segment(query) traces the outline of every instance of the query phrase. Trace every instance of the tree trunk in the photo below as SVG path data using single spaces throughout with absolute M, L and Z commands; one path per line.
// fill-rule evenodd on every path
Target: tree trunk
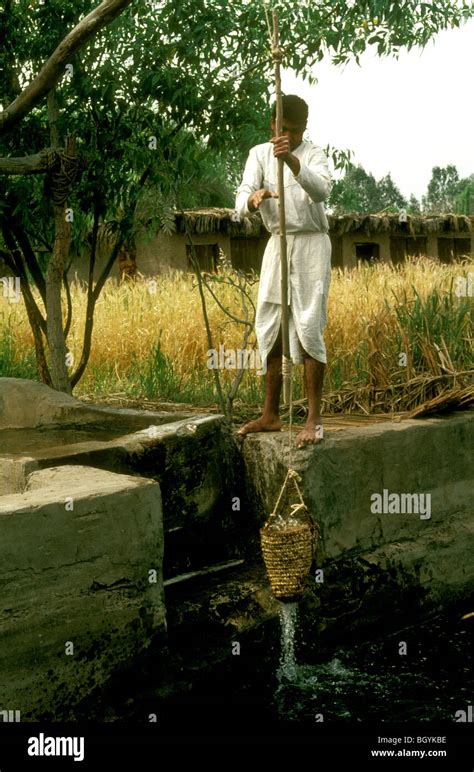
M 66 357 L 67 351 L 63 328 L 63 322 L 61 302 L 61 292 L 65 262 L 69 252 L 70 240 L 70 224 L 66 220 L 66 213 L 65 206 L 54 205 L 55 235 L 52 255 L 46 274 L 46 309 L 48 346 L 50 354 L 50 371 L 53 389 L 71 394 L 72 390 L 67 368 Z
M 63 181 L 60 174 L 57 176 L 51 175 L 51 197 L 53 201 L 55 232 L 53 250 L 46 274 L 46 316 L 48 345 L 50 356 L 50 371 L 53 389 L 67 393 L 72 394 L 71 382 L 67 370 L 66 355 L 67 351 L 63 323 L 61 298 L 64 270 L 71 240 L 70 223 L 66 216 L 65 192 L 61 189 Z M 59 114 L 59 109 L 55 93 L 51 91 L 48 95 L 48 119 L 52 146 L 57 149 L 60 143 L 57 125 Z M 75 139 L 67 138 L 65 152 L 71 155 L 75 155 Z M 66 191 L 70 184 L 66 183 Z

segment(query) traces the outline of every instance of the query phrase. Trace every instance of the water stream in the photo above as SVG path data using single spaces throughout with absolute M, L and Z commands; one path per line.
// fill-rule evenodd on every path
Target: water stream
M 297 621 L 298 607 L 298 602 L 280 603 L 281 645 L 280 666 L 277 675 L 279 681 L 284 682 L 292 682 L 297 679 L 298 671 L 295 656 L 295 637 Z

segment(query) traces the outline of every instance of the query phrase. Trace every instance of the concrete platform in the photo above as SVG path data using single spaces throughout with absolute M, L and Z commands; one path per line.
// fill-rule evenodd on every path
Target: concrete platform
M 73 465 L 98 468 L 115 473 L 149 478 L 159 482 L 163 501 L 164 525 L 167 541 L 164 569 L 167 578 L 181 572 L 238 556 L 246 543 L 246 529 L 251 524 L 251 513 L 243 496 L 240 512 L 232 510 L 232 501 L 242 477 L 242 462 L 230 430 L 220 415 L 160 411 L 156 412 L 91 406 L 39 384 L 19 379 L 0 379 L 0 428 L 0 473 L 0 494 L 20 491 L 29 472 L 54 466 Z
M 98 429 L 107 429 L 113 435 L 147 427 L 151 423 L 160 424 L 173 422 L 179 418 L 185 418 L 187 414 L 178 415 L 174 412 L 164 411 L 153 414 L 153 421 L 148 420 L 147 415 L 144 411 L 125 409 L 119 411 L 108 408 L 89 405 L 73 397 L 54 390 L 43 384 L 26 379 L 10 378 L 0 378 L 0 431 L 10 430 L 35 429 L 45 428 L 49 431 L 58 428 L 85 431 L 88 426 Z M 4 434 L 12 445 L 7 451 L 20 452 L 26 448 L 21 446 L 21 437 L 28 436 L 20 434 L 15 442 L 14 433 Z M 194 414 L 190 411 L 189 418 Z
M 88 468 L 63 466 L 34 472 L 28 476 L 25 492 L 0 497 L 0 622 L 2 632 L 0 654 L 0 709 L 19 710 L 24 721 L 46 716 L 54 720 L 66 720 L 73 715 L 75 705 L 90 692 L 147 647 L 154 636 L 165 632 L 165 613 L 162 576 L 163 538 L 160 487 L 152 481 Z

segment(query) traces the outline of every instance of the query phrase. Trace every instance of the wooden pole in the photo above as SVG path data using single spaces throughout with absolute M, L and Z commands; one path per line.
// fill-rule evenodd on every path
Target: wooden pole
M 280 246 L 281 284 L 281 316 L 282 350 L 283 394 L 284 403 L 289 405 L 290 399 L 291 373 L 291 365 L 289 341 L 288 276 L 286 230 L 284 187 L 284 160 L 278 157 L 278 191 L 279 213 Z M 276 98 L 276 135 L 281 137 L 283 120 L 282 99 L 280 66 L 282 59 L 282 54 L 279 44 L 278 22 L 277 13 L 273 10 L 273 42 L 272 51 L 274 66 Z

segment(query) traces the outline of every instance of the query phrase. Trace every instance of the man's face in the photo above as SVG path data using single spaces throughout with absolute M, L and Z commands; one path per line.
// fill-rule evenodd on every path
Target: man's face
M 289 120 L 283 117 L 282 124 L 282 134 L 288 137 L 290 145 L 290 151 L 294 150 L 301 144 L 306 127 L 306 123 L 302 125 Z M 272 120 L 271 125 L 273 136 L 276 136 L 276 121 Z

